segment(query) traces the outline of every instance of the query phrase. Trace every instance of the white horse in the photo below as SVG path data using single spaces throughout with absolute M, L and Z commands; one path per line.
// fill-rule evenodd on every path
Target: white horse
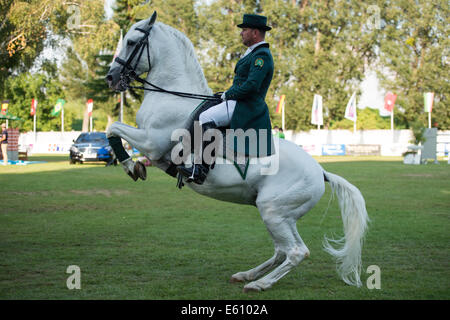
M 329 182 L 339 201 L 345 234 L 341 240 L 331 240 L 324 237 L 324 249 L 337 259 L 337 271 L 343 281 L 350 285 L 361 286 L 360 276 L 362 243 L 369 219 L 365 207 L 365 202 L 359 190 L 343 178 L 326 171 L 300 147 L 283 139 L 276 139 L 277 151 L 269 159 L 279 161 L 277 174 L 262 174 L 264 165 L 259 163 L 249 165 L 245 181 L 230 162 L 215 165 L 214 169 L 210 171 L 204 184 L 186 183 L 190 188 L 203 195 L 221 200 L 256 206 L 273 240 L 275 249 L 273 257 L 255 268 L 231 275 L 231 282 L 239 282 L 250 281 L 244 287 L 244 293 L 250 290 L 261 291 L 269 288 L 311 254 L 297 231 L 296 221 L 308 212 L 321 198 L 325 190 L 325 181 Z M 127 62 L 138 76 L 148 71 L 146 81 L 166 90 L 211 95 L 212 91 L 208 86 L 192 44 L 186 36 L 177 30 L 162 23 L 155 23 L 156 11 L 149 19 L 141 21 L 132 26 L 124 38 L 124 47 L 110 69 L 107 78 L 110 87 L 116 90 L 126 90 L 129 79 L 123 76 L 124 66 Z M 116 121 L 108 130 L 108 137 L 120 137 L 127 141 L 151 160 L 154 165 L 163 170 L 167 170 L 171 162 L 171 151 L 176 143 L 171 138 L 174 130 L 184 127 L 186 120 L 199 103 L 197 100 L 157 91 L 147 91 L 136 117 L 138 129 Z M 129 175 L 136 174 L 136 163 L 129 159 L 121 164 Z M 335 243 L 336 247 L 331 246 L 329 240 Z

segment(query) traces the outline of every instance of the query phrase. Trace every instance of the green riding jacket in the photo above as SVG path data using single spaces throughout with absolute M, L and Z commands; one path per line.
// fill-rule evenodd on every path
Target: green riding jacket
M 271 82 L 273 76 L 274 68 L 273 59 L 267 42 L 256 47 L 248 54 L 237 62 L 234 72 L 235 74 L 232 87 L 226 91 L 225 96 L 227 100 L 236 100 L 237 102 L 234 113 L 231 120 L 230 128 L 235 130 L 240 129 L 246 130 L 251 129 L 256 129 L 256 140 L 252 139 L 249 134 L 249 142 L 245 146 L 245 155 L 250 156 L 264 157 L 275 153 L 271 129 L 272 130 L 268 107 L 265 101 L 265 97 Z M 235 145 L 235 150 L 241 152 L 240 148 Z

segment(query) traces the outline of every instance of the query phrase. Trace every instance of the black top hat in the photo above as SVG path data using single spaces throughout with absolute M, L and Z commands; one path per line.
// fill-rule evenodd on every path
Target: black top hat
M 259 15 L 253 14 L 244 14 L 243 19 L 243 23 L 238 25 L 239 28 L 252 28 L 267 31 L 271 30 L 272 28 L 266 25 L 267 23 L 267 17 Z

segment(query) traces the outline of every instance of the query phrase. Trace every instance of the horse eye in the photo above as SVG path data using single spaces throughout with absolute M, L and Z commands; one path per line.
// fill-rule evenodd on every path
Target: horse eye
M 136 44 L 136 42 L 132 40 L 128 40 L 127 43 L 128 46 L 132 46 Z

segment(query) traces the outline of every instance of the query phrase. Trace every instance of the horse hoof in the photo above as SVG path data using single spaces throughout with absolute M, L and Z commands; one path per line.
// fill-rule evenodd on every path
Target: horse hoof
M 246 279 L 245 278 L 242 274 L 243 273 L 236 273 L 231 276 L 230 283 L 240 283 L 245 282 Z
M 232 277 L 230 279 L 230 283 L 240 283 L 244 282 L 244 280 Z
M 128 172 L 127 172 L 130 177 L 135 181 L 137 181 L 138 177 L 133 174 L 134 173 Z
M 262 284 L 255 281 L 244 286 L 243 291 L 244 293 L 253 292 L 260 292 L 264 290 L 265 288 Z
M 261 292 L 261 289 L 257 287 L 249 287 L 245 286 L 243 289 L 243 293 L 256 292 Z
M 136 177 L 136 182 L 137 178 L 141 178 L 142 180 L 146 180 L 147 175 L 145 166 L 139 161 L 138 160 L 135 164 L 134 169 L 134 174 Z

